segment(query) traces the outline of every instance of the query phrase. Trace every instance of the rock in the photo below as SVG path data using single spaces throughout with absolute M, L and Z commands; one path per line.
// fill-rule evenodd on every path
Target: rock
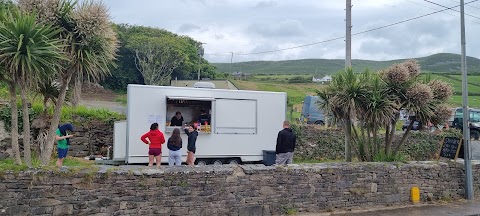
M 378 189 L 378 185 L 375 183 L 371 183 L 370 187 L 370 191 L 373 193 L 377 193 Z
M 257 206 L 253 206 L 243 207 L 239 209 L 239 216 L 262 216 L 263 214 L 263 210 L 262 206 L 256 205 Z
M 61 204 L 62 202 L 58 200 L 54 199 L 46 198 L 41 198 L 39 199 L 33 199 L 30 204 L 30 205 L 35 206 L 56 206 Z
M 4 160 L 10 157 L 10 155 L 4 152 L 0 152 L 0 160 Z
M 74 209 L 72 204 L 67 204 L 69 205 L 59 205 L 54 208 L 53 216 L 54 215 L 59 215 L 57 216 L 64 215 L 72 215 L 73 213 L 73 209 Z

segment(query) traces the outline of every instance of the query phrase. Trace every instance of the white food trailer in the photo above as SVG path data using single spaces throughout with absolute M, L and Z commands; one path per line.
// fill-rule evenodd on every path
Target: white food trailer
M 196 144 L 196 164 L 210 164 L 254 162 L 263 160 L 263 150 L 274 150 L 278 133 L 282 128 L 282 124 L 286 117 L 286 109 L 287 95 L 283 92 L 272 92 L 214 89 L 137 85 L 129 84 L 127 90 L 127 121 L 115 122 L 114 134 L 113 159 L 130 164 L 141 163 L 148 163 L 148 146 L 141 141 L 140 137 L 149 130 L 150 125 L 155 122 L 159 124 L 160 131 L 164 132 L 167 141 L 174 128 L 180 128 L 183 142 L 182 155 L 185 162 L 187 147 L 187 137 L 181 126 L 170 126 L 170 121 L 177 111 L 182 112 L 184 123 L 191 124 L 196 123 L 201 109 L 209 113 L 211 120 L 208 126 L 201 126 Z M 168 162 L 168 155 L 169 151 L 165 143 L 162 147 L 162 162 Z

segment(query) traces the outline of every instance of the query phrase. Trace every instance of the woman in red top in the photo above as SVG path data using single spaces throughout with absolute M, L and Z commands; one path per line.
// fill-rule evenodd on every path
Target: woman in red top
M 149 145 L 149 165 L 147 166 L 151 167 L 153 165 L 154 157 L 158 169 L 160 167 L 162 150 L 161 149 L 161 145 L 165 143 L 165 141 L 164 134 L 159 130 L 158 129 L 158 123 L 153 123 L 150 128 L 150 131 L 145 134 L 142 137 L 141 135 L 141 139 L 145 144 Z

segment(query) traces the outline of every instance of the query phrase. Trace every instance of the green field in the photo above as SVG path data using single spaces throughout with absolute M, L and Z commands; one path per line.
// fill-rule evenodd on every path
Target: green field
M 316 73 L 323 74 L 331 74 L 344 69 L 345 62 L 344 59 L 300 59 L 296 60 L 270 61 L 256 61 L 231 63 L 211 63 L 216 67 L 216 71 L 221 73 L 226 72 L 230 74 L 237 71 L 241 71 L 251 74 L 312 74 Z M 416 58 L 421 67 L 424 72 L 429 71 L 436 73 L 456 73 L 460 71 L 460 55 L 447 53 L 440 53 L 429 56 Z M 358 72 L 362 71 L 367 68 L 373 71 L 376 71 L 388 67 L 394 63 L 398 63 L 406 60 L 402 59 L 383 61 L 379 61 L 352 59 L 352 65 L 353 69 Z M 480 73 L 480 59 L 467 56 L 468 68 L 469 73 Z
M 315 95 L 316 90 L 323 88 L 322 85 L 314 83 L 288 83 L 288 80 L 299 76 L 310 79 L 313 75 L 257 75 L 251 78 L 247 81 L 234 80 L 233 82 L 239 89 L 264 91 L 283 92 L 287 92 L 289 103 L 293 105 L 294 107 L 292 115 L 293 119 L 300 117 L 301 105 L 305 96 L 308 95 Z M 461 87 L 461 81 L 457 81 L 461 79 L 460 75 L 445 75 L 431 74 L 431 79 L 438 79 L 452 84 L 455 93 L 449 102 L 453 107 L 462 106 Z M 469 84 L 468 88 L 470 93 L 480 93 L 480 75 L 473 76 L 469 76 L 468 79 Z M 480 108 L 480 96 L 469 96 L 469 106 L 471 107 Z M 259 81 L 263 79 L 263 81 Z

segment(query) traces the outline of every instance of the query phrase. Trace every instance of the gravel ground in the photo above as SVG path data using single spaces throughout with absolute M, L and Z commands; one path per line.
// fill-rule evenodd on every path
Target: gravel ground
M 126 106 L 123 105 L 118 102 L 111 101 L 93 100 L 82 100 L 81 104 L 87 107 L 91 108 L 95 108 L 99 109 L 102 108 L 117 112 L 121 113 L 126 114 L 126 110 L 127 110 Z
M 480 141 L 471 141 L 472 157 L 473 160 L 480 160 Z
M 104 92 L 106 93 L 83 93 L 82 96 L 81 104 L 87 107 L 100 109 L 101 108 L 121 113 L 126 114 L 126 109 L 127 111 L 126 105 L 124 105 L 119 102 L 115 101 L 115 100 L 117 96 L 113 93 L 109 92 Z

